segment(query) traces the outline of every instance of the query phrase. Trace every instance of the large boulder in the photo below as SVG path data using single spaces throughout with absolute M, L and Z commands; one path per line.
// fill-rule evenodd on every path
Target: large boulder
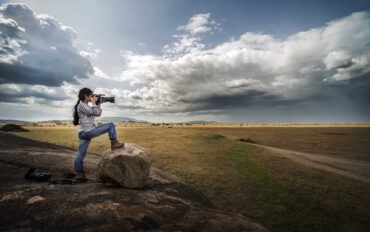
M 114 150 L 109 149 L 104 152 L 100 161 L 98 165 L 97 178 L 99 180 L 103 183 L 115 183 L 128 188 L 142 188 L 147 184 L 149 176 L 152 160 L 146 149 L 134 144 L 126 143 L 124 147 L 120 149 Z

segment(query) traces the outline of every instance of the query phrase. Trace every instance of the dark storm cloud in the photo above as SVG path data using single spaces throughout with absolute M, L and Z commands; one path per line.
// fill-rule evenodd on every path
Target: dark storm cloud
M 35 84 L 55 87 L 63 85 L 64 82 L 74 84 L 78 84 L 80 79 L 86 79 L 94 72 L 93 67 L 89 60 L 80 55 L 78 50 L 74 47 L 74 43 L 76 36 L 76 32 L 71 28 L 64 25 L 54 18 L 43 14 L 38 15 L 34 12 L 25 4 L 5 4 L 0 6 L 0 28 L 1 32 L 0 51 L 0 84 L 8 83 Z
M 68 80 L 69 76 L 64 73 L 56 73 L 51 71 L 45 70 L 39 69 L 41 68 L 30 67 L 20 64 L 14 64 L 0 63 L 0 84 L 10 83 L 29 84 L 31 85 L 36 84 L 41 84 L 47 86 L 53 87 L 57 87 L 62 85 L 64 81 Z M 69 82 L 74 84 L 78 84 L 77 79 L 71 78 Z
M 225 113 L 229 110 L 240 108 L 244 108 L 256 106 L 263 107 L 273 107 L 291 105 L 295 105 L 319 100 L 324 98 L 324 96 L 317 95 L 304 98 L 286 99 L 279 95 L 261 91 L 257 90 L 253 90 L 245 92 L 229 95 L 223 95 L 217 94 L 205 97 L 194 99 L 181 101 L 190 105 L 186 110 L 191 112 L 202 111 L 206 111 L 222 109 L 222 112 Z
M 120 52 L 126 62 L 126 67 L 121 76 L 122 80 L 130 81 L 133 86 L 138 83 L 146 85 L 133 91 L 121 91 L 115 88 L 110 92 L 117 92 L 132 103 L 141 105 L 149 111 L 170 113 L 183 112 L 194 113 L 214 110 L 220 112 L 259 107 L 272 108 L 280 106 L 288 106 L 292 109 L 301 104 L 319 105 L 325 111 L 332 106 L 330 102 L 337 102 L 336 106 L 340 105 L 343 99 L 351 99 L 345 103 L 365 107 L 369 95 L 370 71 L 370 12 L 356 12 L 346 17 L 329 22 L 320 27 L 296 33 L 284 39 L 278 39 L 271 35 L 258 33 L 246 32 L 237 39 L 233 39 L 209 49 L 203 44 L 197 33 L 175 36 L 179 39 L 172 44 L 165 46 L 165 52 L 161 55 L 142 55 L 127 51 Z M 207 20 L 208 14 L 196 15 L 190 21 L 192 30 L 202 33 L 212 31 L 211 26 Z M 192 23 L 196 18 L 202 23 Z M 181 28 L 190 28 L 189 24 Z

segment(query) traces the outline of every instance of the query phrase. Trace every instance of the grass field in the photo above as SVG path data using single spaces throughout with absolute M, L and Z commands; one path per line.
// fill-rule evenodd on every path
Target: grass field
M 282 157 L 271 155 L 268 151 L 237 141 L 241 137 L 248 137 L 257 143 L 285 148 L 370 162 L 370 127 L 249 127 L 245 128 L 211 127 L 126 127 L 116 126 L 119 139 L 125 142 L 135 143 L 148 149 L 153 159 L 153 165 L 177 176 L 189 184 L 199 189 L 209 197 L 220 209 L 240 213 L 257 221 L 272 231 L 370 231 L 370 184 L 354 180 L 301 165 Z M 61 145 L 77 149 L 78 143 L 76 128 L 72 127 L 26 127 L 31 132 L 20 132 L 15 134 L 33 139 Z M 107 133 L 92 140 L 88 152 L 100 154 L 110 146 Z

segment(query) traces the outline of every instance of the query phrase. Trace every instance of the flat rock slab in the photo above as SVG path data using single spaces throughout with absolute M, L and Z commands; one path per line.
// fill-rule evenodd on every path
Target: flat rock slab
M 106 231 L 145 231 L 149 230 L 160 231 L 266 231 L 262 226 L 241 215 L 220 211 L 200 192 L 182 182 L 174 176 L 155 168 L 150 169 L 148 184 L 142 189 L 133 189 L 103 185 L 93 179 L 85 183 L 68 185 L 64 184 L 53 184 L 45 182 L 34 182 L 25 180 L 24 176 L 30 165 L 36 165 L 41 168 L 48 168 L 53 176 L 63 176 L 65 172 L 73 168 L 73 161 L 76 151 L 0 133 L 0 141 L 3 147 L 0 153 L 0 231 L 32 231 L 36 230 L 55 231 L 63 230 L 72 231 Z M 84 162 L 91 178 L 96 171 L 100 157 L 88 153 Z

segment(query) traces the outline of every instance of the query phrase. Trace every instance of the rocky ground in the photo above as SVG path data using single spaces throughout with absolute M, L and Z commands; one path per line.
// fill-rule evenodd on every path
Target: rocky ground
M 0 133 L 1 148 L 0 153 L 0 231 L 64 230 L 73 231 L 145 231 L 149 230 L 160 231 L 266 231 L 263 227 L 243 216 L 218 210 L 202 193 L 180 181 L 175 177 L 155 168 L 151 168 L 149 182 L 146 187 L 139 189 L 131 189 L 113 186 L 106 186 L 96 181 L 95 176 L 100 157 L 89 153 L 85 156 L 84 165 L 89 181 L 85 183 L 55 184 L 48 182 L 37 182 L 29 180 L 25 180 L 24 176 L 30 167 L 35 167 L 46 171 L 51 174 L 53 179 L 62 179 L 68 177 L 73 171 L 73 163 L 76 151 L 55 145 L 35 141 L 4 133 Z

